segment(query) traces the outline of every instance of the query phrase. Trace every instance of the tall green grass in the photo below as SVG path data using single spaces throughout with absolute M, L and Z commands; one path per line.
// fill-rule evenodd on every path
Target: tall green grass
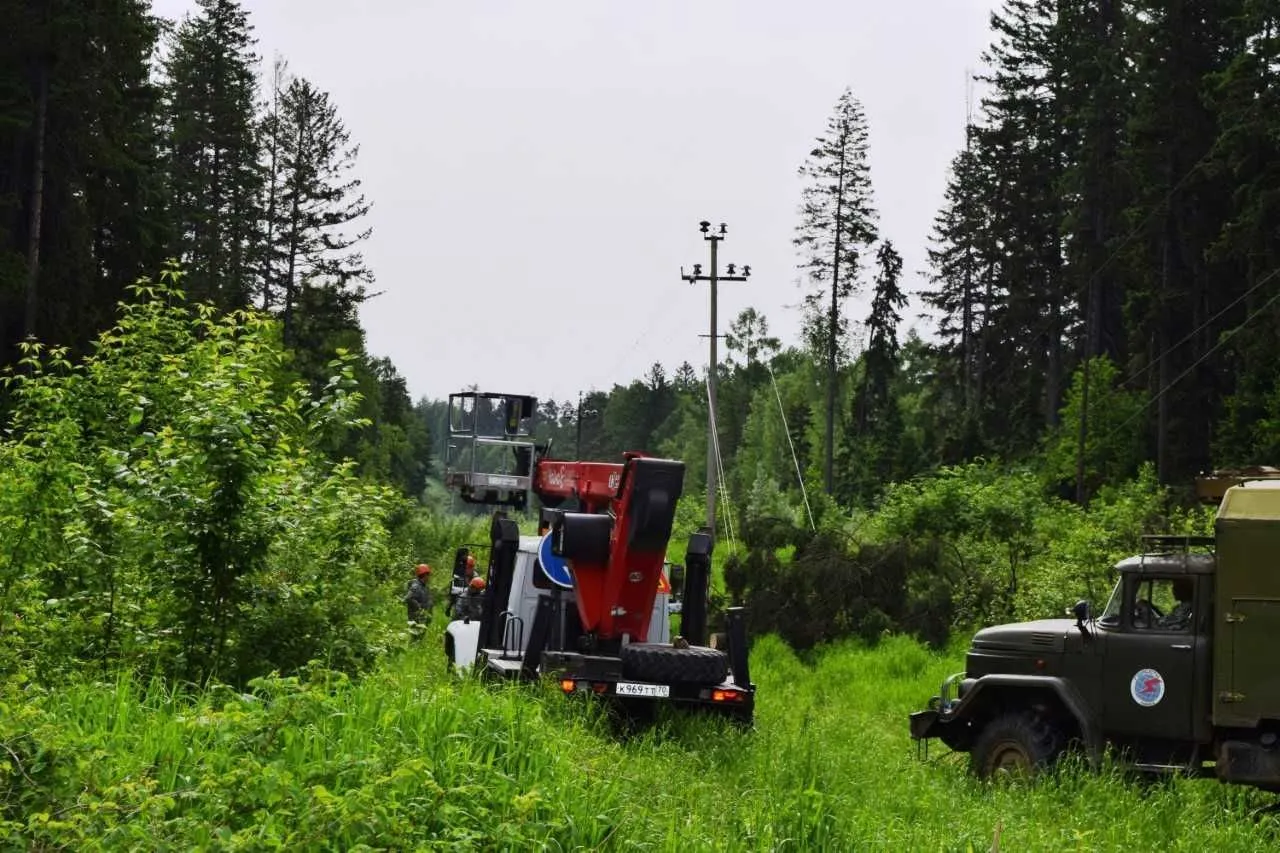
M 967 777 L 962 758 L 938 749 L 921 762 L 906 733 L 906 718 L 960 662 L 958 654 L 935 654 L 904 638 L 889 639 L 872 649 L 849 645 L 827 650 L 806 664 L 771 637 L 759 641 L 751 659 L 760 694 L 756 731 L 743 733 L 711 718 L 672 718 L 637 736 L 621 739 L 593 703 L 566 700 L 553 688 L 486 685 L 446 675 L 435 637 L 357 683 L 320 669 L 304 680 L 263 679 L 245 696 L 218 687 L 193 698 L 127 680 L 36 693 L 10 689 L 0 707 L 0 847 L 7 849 L 288 850 L 932 850 L 1239 850 L 1276 849 L 1280 833 L 1272 817 L 1251 820 L 1250 811 L 1270 801 L 1263 794 L 1201 780 L 1138 784 L 1112 772 L 1065 771 L 1056 779 L 1029 786 L 988 786 Z

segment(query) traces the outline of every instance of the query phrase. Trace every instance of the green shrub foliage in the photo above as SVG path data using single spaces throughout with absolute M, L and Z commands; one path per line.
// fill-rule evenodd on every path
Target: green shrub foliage
M 110 672 L 121 666 L 196 682 L 216 679 L 240 684 L 273 670 L 290 671 L 319 657 L 335 668 L 354 671 L 370 661 L 384 637 L 390 555 L 386 522 L 397 501 L 386 488 L 359 481 L 350 464 L 334 464 L 316 447 L 357 426 L 350 359 L 341 353 L 330 365 L 331 380 L 318 396 L 287 378 L 276 324 L 262 315 L 187 304 L 172 268 L 158 280 L 136 284 L 116 326 L 98 338 L 91 354 L 72 364 L 61 351 L 28 344 L 18 369 L 5 377 L 13 407 L 0 442 L 0 611 L 0 674 L 48 680 L 73 671 Z
M 1177 510 L 1148 465 L 1136 479 L 1104 489 L 1087 509 L 1048 494 L 1039 475 L 982 462 L 941 469 L 937 474 L 889 486 L 877 511 L 855 516 L 846 524 L 833 521 L 813 535 L 792 530 L 793 548 L 780 548 L 773 538 L 725 561 L 724 579 L 730 597 L 749 606 L 754 633 L 775 632 L 801 651 L 854 634 L 872 641 L 886 632 L 904 631 L 935 644 L 945 643 L 953 631 L 1007 621 L 1062 616 L 1073 602 L 1083 597 L 1100 606 L 1114 581 L 1114 562 L 1139 550 L 1141 534 L 1174 531 L 1208 533 L 1210 512 Z

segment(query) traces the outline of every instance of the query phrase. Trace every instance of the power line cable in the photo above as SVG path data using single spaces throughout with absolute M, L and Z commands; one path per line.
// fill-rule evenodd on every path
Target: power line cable
M 790 431 L 779 389 L 771 366 L 765 361 L 765 366 L 769 373 L 779 408 L 784 430 L 793 460 L 804 504 L 812 530 L 816 531 L 816 526 L 810 504 L 807 495 L 807 491 Z
M 1171 353 L 1203 331 L 1233 308 L 1275 277 L 1280 274 L 1280 269 L 1276 269 L 1264 276 L 1248 290 L 1222 309 L 1216 314 L 1203 322 L 1177 342 L 1163 350 L 1160 356 L 1126 378 L 1123 384 L 1129 384 L 1141 377 L 1155 365 L 1159 363 L 1159 358 Z
M 588 383 L 586 387 L 593 387 L 598 381 L 605 380 L 612 376 L 631 354 L 644 342 L 663 315 L 671 310 L 670 299 L 679 288 L 673 285 L 669 285 L 656 302 L 655 308 L 640 327 L 642 330 L 632 343 L 607 370 L 599 373 Z
M 1280 291 L 1256 309 L 1248 314 L 1242 322 L 1222 336 L 1216 343 L 1198 358 L 1186 369 L 1162 388 L 1137 410 L 1106 434 L 1104 441 L 1109 439 L 1143 413 L 1176 385 L 1202 364 L 1215 352 L 1227 343 L 1251 321 L 1280 300 Z M 1278 269 L 1267 276 L 1268 280 L 1280 272 Z
M 719 477 L 717 490 L 721 493 L 724 520 L 726 532 L 729 539 L 731 553 L 736 553 L 736 541 L 733 530 L 731 505 L 729 503 L 729 497 L 718 437 L 718 424 L 714 405 L 711 395 L 710 378 L 703 382 L 706 388 L 709 411 L 710 431 L 714 454 L 714 462 Z
M 1083 283 L 1070 294 L 1071 299 L 1078 301 L 1093 281 L 1114 262 L 1133 239 L 1145 230 L 1154 216 L 1163 209 L 1201 167 L 1208 163 L 1213 152 L 1208 150 L 1197 162 L 1193 164 L 1165 194 L 1159 203 L 1151 208 L 1139 223 L 1126 234 L 1103 262 L 1088 276 L 1083 279 Z M 1050 317 L 1047 321 L 1035 327 L 1030 335 L 1025 336 L 1025 340 L 1035 340 L 1050 330 L 1053 325 L 1062 321 L 1062 317 Z M 988 385 L 998 385 L 1015 369 L 1016 365 L 1010 364 L 993 377 L 988 377 Z

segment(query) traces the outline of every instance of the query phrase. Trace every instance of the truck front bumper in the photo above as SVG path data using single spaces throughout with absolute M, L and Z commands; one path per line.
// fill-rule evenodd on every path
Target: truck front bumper
M 930 709 L 916 712 L 910 714 L 910 734 L 913 740 L 919 740 L 937 737 L 940 726 L 940 713 L 936 710 Z
M 939 694 L 931 698 L 926 709 L 911 713 L 909 719 L 911 738 L 917 741 L 941 736 L 949 718 L 949 713 L 960 700 L 960 695 L 963 691 L 965 673 L 961 672 L 951 675 L 943 681 Z

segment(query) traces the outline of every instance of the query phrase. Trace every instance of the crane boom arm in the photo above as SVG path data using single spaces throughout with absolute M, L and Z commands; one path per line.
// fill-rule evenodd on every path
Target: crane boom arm
M 616 498 L 625 464 L 539 459 L 535 466 L 532 485 L 532 490 L 543 500 L 550 499 L 578 498 L 582 503 L 586 512 L 599 512 Z
M 559 553 L 569 559 L 573 571 L 575 596 L 583 629 L 602 639 L 616 639 L 626 635 L 636 642 L 645 642 L 678 500 L 682 492 L 684 468 L 683 462 L 627 453 L 623 464 L 539 460 L 534 477 L 534 489 L 542 498 L 578 497 L 586 512 L 561 514 L 560 535 L 552 537 Z

